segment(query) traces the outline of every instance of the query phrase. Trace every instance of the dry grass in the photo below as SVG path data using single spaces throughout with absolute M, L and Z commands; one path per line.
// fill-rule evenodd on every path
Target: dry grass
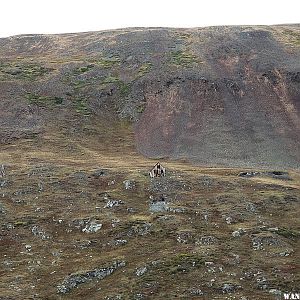
M 299 285 L 299 274 L 295 272 L 287 278 L 283 268 L 296 266 L 299 259 L 299 238 L 274 234 L 279 244 L 267 246 L 262 250 L 253 250 L 251 236 L 260 231 L 264 223 L 266 228 L 278 227 L 298 233 L 299 227 L 295 221 L 299 212 L 299 174 L 291 172 L 292 181 L 285 181 L 268 178 L 241 178 L 236 175 L 242 170 L 196 167 L 185 162 L 163 161 L 169 174 L 166 178 L 150 180 L 146 173 L 155 162 L 135 154 L 130 127 L 123 125 L 111 136 L 107 130 L 107 144 L 89 140 L 64 140 L 60 134 L 51 132 L 36 148 L 37 140 L 18 142 L 5 147 L 0 155 L 0 160 L 7 165 L 7 184 L 0 189 L 3 194 L 1 202 L 6 212 L 2 214 L 2 237 L 0 242 L 2 273 L 0 295 L 17 299 L 29 299 L 35 295 L 37 299 L 108 299 L 119 294 L 125 299 L 137 299 L 139 293 L 150 299 L 191 299 L 194 290 L 201 289 L 209 299 L 223 299 L 222 286 L 229 282 L 243 287 L 233 292 L 232 297 L 250 296 L 259 299 L 270 299 L 268 289 L 274 288 L 291 290 Z M 79 286 L 65 295 L 57 294 L 57 286 L 71 273 L 80 273 L 107 265 L 116 260 L 126 260 L 126 266 L 102 280 L 92 280 Z M 150 196 L 158 198 L 163 193 L 171 210 L 153 213 L 149 210 Z M 258 289 L 255 277 L 241 280 L 247 270 L 255 273 L 260 272 L 270 281 L 267 290 Z M 95 220 L 104 226 L 95 233 L 85 233 L 81 231 L 88 220 Z M 104 208 L 109 199 L 122 200 L 123 204 L 110 208 Z M 127 179 L 136 181 L 133 190 L 125 190 L 123 181 Z M 230 234 L 242 226 L 246 231 L 245 235 L 235 238 Z M 216 239 L 207 244 L 201 244 L 201 237 L 212 236 Z M 32 226 L 37 226 L 46 236 L 32 234 Z M 136 270 L 146 266 L 147 270 L 144 275 L 136 276 Z M 105 170 L 105 175 L 98 177 L 93 175 L 98 168 Z M 278 253 L 294 250 L 289 256 L 281 257 Z M 113 244 L 117 240 L 127 240 L 122 244 Z M 232 224 L 227 223 L 226 217 L 232 217 Z M 205 262 L 213 262 L 212 270 Z M 235 255 L 239 255 L 239 262 L 235 262 Z M 287 196 L 294 201 L 283 201 Z M 275 276 L 274 269 L 282 270 Z M 256 208 L 252 212 L 250 203 Z M 66 150 L 71 145 L 72 151 Z

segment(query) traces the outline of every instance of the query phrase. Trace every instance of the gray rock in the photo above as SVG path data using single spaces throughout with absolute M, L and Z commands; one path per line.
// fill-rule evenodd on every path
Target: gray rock
M 281 299 L 282 292 L 279 290 L 275 289 L 271 289 L 270 288 L 269 293 L 276 296 L 276 299 Z
M 246 205 L 246 210 L 249 212 L 255 213 L 257 210 L 256 206 L 252 203 L 250 202 L 249 201 Z
M 204 294 L 202 290 L 200 289 L 190 289 L 189 292 L 191 295 L 196 296 L 203 296 Z
M 8 183 L 8 181 L 7 180 L 3 180 L 1 181 L 0 182 L 0 188 L 6 187 Z
M 233 293 L 237 291 L 239 289 L 241 289 L 241 286 L 235 284 L 229 283 L 224 283 L 221 289 L 223 294 L 229 293 Z
M 117 246 L 126 244 L 128 241 L 125 239 L 116 239 L 118 240 L 114 240 L 108 243 L 109 246 Z
M 39 226 L 38 225 L 34 225 L 31 230 L 34 236 L 40 237 L 43 241 L 44 240 L 50 239 L 50 235 L 45 232 L 44 229 L 43 229 Z
M 263 276 L 261 275 L 256 278 L 257 286 L 258 289 L 264 290 L 268 289 L 269 286 L 268 283 L 267 279 Z
M 260 172 L 248 171 L 248 172 L 246 171 L 244 172 L 240 172 L 239 175 L 241 177 L 252 177 L 260 175 Z
M 168 210 L 169 212 L 178 213 L 182 213 L 186 212 L 186 208 L 182 207 L 169 207 Z
M 121 200 L 108 200 L 108 201 L 104 207 L 105 208 L 110 208 L 120 206 L 122 204 L 123 204 L 125 203 Z
M 276 179 L 287 180 L 291 180 L 291 179 L 288 172 L 282 171 L 274 171 L 270 172 L 265 172 L 264 174 L 271 177 Z
M 87 224 L 86 225 L 82 230 L 82 232 L 89 233 L 95 233 L 101 229 L 102 228 L 102 224 L 100 223 L 96 223 L 98 222 L 94 220 L 92 221 Z
M 156 213 L 157 212 L 163 212 L 168 211 L 169 207 L 167 203 L 168 202 L 162 201 L 155 201 L 157 202 L 153 202 L 149 204 L 149 211 L 152 212 Z
M 57 292 L 60 293 L 64 294 L 69 292 L 73 289 L 84 283 L 88 282 L 94 279 L 96 279 L 101 280 L 110 275 L 115 271 L 120 268 L 125 266 L 125 261 L 114 261 L 111 266 L 98 268 L 90 271 L 79 273 L 72 274 L 65 278 L 61 284 L 57 286 Z
M 146 222 L 142 222 L 144 223 L 139 223 L 132 226 L 131 227 L 128 232 L 128 236 L 139 235 L 143 236 L 148 234 L 150 233 L 150 229 L 152 225 L 153 224 Z
M 232 236 L 235 237 L 239 237 L 245 234 L 246 232 L 247 231 L 241 228 L 238 228 L 238 230 L 232 232 Z
M 285 244 L 279 239 L 272 235 L 254 235 L 252 239 L 252 245 L 255 250 L 263 250 L 264 248 L 264 246 L 281 246 Z
M 88 174 L 82 171 L 78 171 L 80 172 L 76 172 L 71 175 L 71 177 L 75 178 L 75 179 L 84 181 L 87 180 L 88 176 Z
M 96 178 L 100 177 L 105 176 L 108 174 L 108 170 L 106 169 L 99 169 L 95 170 L 92 174 L 92 176 L 96 177 Z
M 193 233 L 189 231 L 182 231 L 177 234 L 177 239 L 176 237 L 177 242 L 182 243 L 193 243 L 194 241 Z
M 147 266 L 143 266 L 143 267 L 138 268 L 135 273 L 137 276 L 141 276 L 146 273 L 148 269 L 147 270 Z
M 6 169 L 5 165 L 1 164 L 0 167 L 0 178 L 2 178 L 6 176 Z
M 200 238 L 196 243 L 196 244 L 207 245 L 216 244 L 218 241 L 218 239 L 213 236 L 204 236 Z
M 136 184 L 134 180 L 127 180 L 123 181 L 124 186 L 126 190 L 130 190 L 134 188 Z
M 5 214 L 6 210 L 3 204 L 0 202 L 0 214 Z

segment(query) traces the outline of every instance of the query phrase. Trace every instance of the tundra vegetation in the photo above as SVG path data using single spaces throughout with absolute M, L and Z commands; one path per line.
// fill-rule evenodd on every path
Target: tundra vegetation
M 111 299 L 281 299 L 284 292 L 299 292 L 300 230 L 299 224 L 300 202 L 299 112 L 300 78 L 299 25 L 282 26 L 245 26 L 185 29 L 129 29 L 80 34 L 21 36 L 0 40 L 0 212 L 1 224 L 0 247 L 0 299 Z M 150 178 L 149 172 L 159 159 L 166 170 L 166 177 Z

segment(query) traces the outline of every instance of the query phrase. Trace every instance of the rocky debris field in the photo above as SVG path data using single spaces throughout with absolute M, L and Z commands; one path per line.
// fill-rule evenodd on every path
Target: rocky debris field
M 0 163 L 0 215 L 1 219 L 0 256 L 1 274 L 0 299 L 176 299 L 281 299 L 281 292 L 299 291 L 300 282 L 299 264 L 300 258 L 300 228 L 299 224 L 300 176 L 293 172 L 284 173 L 284 178 L 264 171 L 229 169 L 203 169 L 167 163 L 168 177 L 150 179 L 147 174 L 150 163 L 131 169 L 111 167 L 95 168 L 71 164 L 35 163 L 25 165 Z

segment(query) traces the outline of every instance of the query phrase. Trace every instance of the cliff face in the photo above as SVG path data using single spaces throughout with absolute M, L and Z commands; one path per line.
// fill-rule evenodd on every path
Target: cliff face
M 42 139 L 52 133 L 54 129 L 66 136 L 80 138 L 86 134 L 85 126 L 90 125 L 89 137 L 97 143 L 108 143 L 111 128 L 115 128 L 114 135 L 122 137 L 123 132 L 117 130 L 124 120 L 132 121 L 136 149 L 142 154 L 151 157 L 181 158 L 206 165 L 245 166 L 262 166 L 300 168 L 300 25 L 270 26 L 219 27 L 192 29 L 132 29 L 75 34 L 18 36 L 0 40 L 0 106 L 1 141 L 6 144 L 13 140 L 17 141 L 35 136 Z

